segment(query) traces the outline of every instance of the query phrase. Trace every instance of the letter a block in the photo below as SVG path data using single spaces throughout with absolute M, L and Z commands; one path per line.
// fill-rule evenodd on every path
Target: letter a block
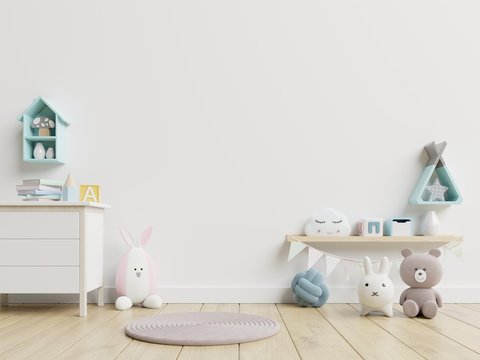
M 85 202 L 100 202 L 100 186 L 98 185 L 80 185 L 80 201 Z

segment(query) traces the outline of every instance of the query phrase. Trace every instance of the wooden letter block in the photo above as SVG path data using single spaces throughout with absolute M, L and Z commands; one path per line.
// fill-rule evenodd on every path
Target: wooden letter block
M 100 186 L 98 185 L 80 185 L 80 201 L 85 202 L 100 202 Z

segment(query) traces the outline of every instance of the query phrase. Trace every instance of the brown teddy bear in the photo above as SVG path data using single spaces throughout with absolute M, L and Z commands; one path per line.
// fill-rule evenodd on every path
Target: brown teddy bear
M 412 250 L 408 248 L 401 251 L 404 258 L 400 266 L 400 275 L 402 279 L 410 288 L 404 290 L 400 297 L 399 305 L 403 305 L 404 314 L 409 317 L 414 317 L 418 315 L 422 315 L 427 318 L 432 318 L 436 316 L 438 307 L 442 307 L 442 300 L 440 295 L 432 287 L 440 282 L 442 275 L 442 265 L 438 259 L 441 254 L 440 249 L 431 249 L 428 253 L 420 254 L 414 254 Z

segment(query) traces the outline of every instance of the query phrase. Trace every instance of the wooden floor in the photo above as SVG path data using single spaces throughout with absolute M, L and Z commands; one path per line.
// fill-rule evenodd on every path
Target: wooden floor
M 358 305 L 340 304 L 328 304 L 318 309 L 306 308 L 285 304 L 166 304 L 159 310 L 136 308 L 122 312 L 116 311 L 111 304 L 101 308 L 89 304 L 89 318 L 78 318 L 78 307 L 73 305 L 12 305 L 0 309 L 0 359 L 104 359 L 206 359 L 210 360 L 249 359 L 412 359 L 480 359 L 480 304 L 446 304 L 434 320 L 406 318 L 396 304 L 394 318 L 379 316 L 362 317 L 358 315 Z M 124 325 L 137 318 L 158 313 L 187 312 L 192 311 L 222 311 L 248 313 L 270 317 L 281 324 L 281 331 L 273 337 L 261 341 L 237 345 L 194 347 L 168 346 L 148 343 L 132 340 L 124 334 Z

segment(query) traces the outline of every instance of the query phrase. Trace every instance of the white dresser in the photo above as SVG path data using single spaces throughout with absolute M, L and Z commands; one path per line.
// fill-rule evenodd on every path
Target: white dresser
M 8 294 L 79 294 L 80 316 L 87 316 L 87 293 L 93 290 L 98 290 L 98 305 L 103 307 L 103 253 L 104 211 L 109 205 L 98 203 L 70 202 L 50 202 L 40 203 L 12 202 L 10 203 L 0 203 L 0 283 L 1 305 L 8 305 Z

